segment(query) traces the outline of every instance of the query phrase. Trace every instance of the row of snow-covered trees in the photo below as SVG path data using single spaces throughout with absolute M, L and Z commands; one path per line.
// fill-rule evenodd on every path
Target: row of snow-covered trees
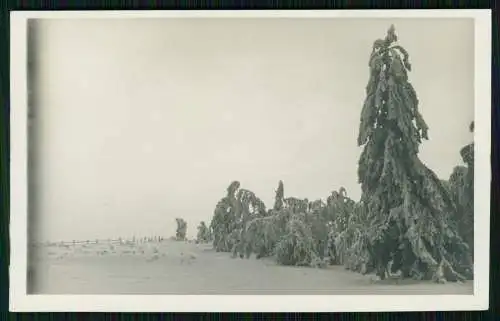
M 232 252 L 232 256 L 249 257 L 253 252 L 258 257 L 273 256 L 279 264 L 320 266 L 326 264 L 344 264 L 346 268 L 364 273 L 375 272 L 382 280 L 390 272 L 398 271 L 405 277 L 432 279 L 439 282 L 472 278 L 473 230 L 473 143 L 463 148 L 461 154 L 466 166 L 456 166 L 449 181 L 443 182 L 418 159 L 419 144 L 428 139 L 428 127 L 419 111 L 417 94 L 407 77 L 411 69 L 408 52 L 399 44 L 392 25 L 386 37 L 375 41 L 369 61 L 370 76 L 366 90 L 366 98 L 361 113 L 358 145 L 364 147 L 358 165 L 358 179 L 363 193 L 358 203 L 348 198 L 344 189 L 332 193 L 325 202 L 285 197 L 283 183 L 279 182 L 273 209 L 267 209 L 262 201 L 253 193 L 240 187 L 240 182 L 234 181 L 227 189 L 227 195 L 217 204 L 210 227 L 216 251 Z
M 272 209 L 267 210 L 263 202 L 250 191 L 240 188 L 240 183 L 235 181 L 228 187 L 226 197 L 220 200 L 216 207 L 210 227 L 213 233 L 213 245 L 217 251 L 232 252 L 232 256 L 249 257 L 254 252 L 258 258 L 274 255 L 279 263 L 285 265 L 322 265 L 325 257 L 336 258 L 334 244 L 335 236 L 346 228 L 349 214 L 354 210 L 355 202 L 347 197 L 344 189 L 332 193 L 328 198 L 326 203 L 321 200 L 311 202 L 306 199 L 299 199 L 292 197 L 285 198 L 283 184 L 280 180 L 276 193 L 274 205 Z

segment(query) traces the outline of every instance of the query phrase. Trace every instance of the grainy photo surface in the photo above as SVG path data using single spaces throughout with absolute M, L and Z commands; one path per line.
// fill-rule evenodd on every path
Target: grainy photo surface
M 26 294 L 93 295 L 474 295 L 474 221 L 475 28 L 473 18 L 206 18 L 155 18 L 135 19 L 29 19 L 27 24 L 28 152 L 27 269 Z

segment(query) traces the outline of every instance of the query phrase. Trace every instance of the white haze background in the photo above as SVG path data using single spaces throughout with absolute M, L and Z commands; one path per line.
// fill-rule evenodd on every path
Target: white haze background
M 430 140 L 422 145 L 420 155 L 424 162 L 442 178 L 447 180 L 454 166 L 461 164 L 459 149 L 473 139 L 467 128 L 474 115 L 473 21 L 468 19 L 131 19 L 47 20 L 38 22 L 36 56 L 36 98 L 33 105 L 40 152 L 35 157 L 38 171 L 36 175 L 38 202 L 36 213 L 39 219 L 32 236 L 38 240 L 88 239 L 138 235 L 174 235 L 176 216 L 188 220 L 188 234 L 194 237 L 199 220 L 210 222 L 214 207 L 232 180 L 239 180 L 243 188 L 252 190 L 270 207 L 279 179 L 283 180 L 286 196 L 325 198 L 343 185 L 352 198 L 359 200 L 360 187 L 357 181 L 357 163 L 361 150 L 356 143 L 360 114 L 368 78 L 368 60 L 374 40 L 384 37 L 389 24 L 394 23 L 401 44 L 409 51 L 414 71 L 409 75 L 420 99 L 420 109 L 430 128 Z

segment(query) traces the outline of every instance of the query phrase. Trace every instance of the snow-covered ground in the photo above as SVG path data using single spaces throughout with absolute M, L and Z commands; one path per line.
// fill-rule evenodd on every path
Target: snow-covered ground
M 253 256 L 249 259 L 231 258 L 229 253 L 216 253 L 209 244 L 198 244 L 166 240 L 161 242 L 129 244 L 88 244 L 64 246 L 38 246 L 34 248 L 34 257 L 29 274 L 31 284 L 31 293 L 42 294 L 257 294 L 392 294 L 473 294 L 473 282 L 440 284 L 407 280 L 397 283 L 391 279 L 383 284 L 373 282 L 371 276 L 365 276 L 348 271 L 339 265 L 322 269 L 278 266 L 272 259 L 257 259 Z

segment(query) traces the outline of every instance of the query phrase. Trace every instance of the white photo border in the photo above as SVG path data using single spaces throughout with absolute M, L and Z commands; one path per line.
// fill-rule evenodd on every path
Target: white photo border
M 229 10 L 213 11 L 20 11 L 12 11 L 10 15 L 10 35 L 11 132 L 10 174 L 11 179 L 10 200 L 10 299 L 10 311 L 25 312 L 91 311 L 102 312 L 220 312 L 360 312 L 486 310 L 489 306 L 490 185 L 491 179 L 490 153 L 491 141 L 491 10 L 453 10 L 295 10 L 233 11 Z M 243 300 L 239 295 L 28 295 L 27 289 L 27 138 L 27 19 L 86 19 L 173 18 L 254 18 L 473 18 L 475 27 L 475 173 L 474 232 L 475 236 L 474 295 L 282 295 L 245 295 Z

